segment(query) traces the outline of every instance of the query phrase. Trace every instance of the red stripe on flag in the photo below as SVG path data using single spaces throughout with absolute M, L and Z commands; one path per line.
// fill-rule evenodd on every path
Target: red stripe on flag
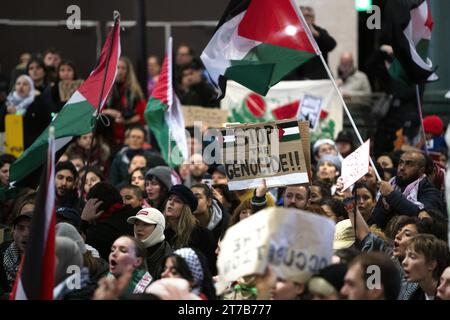
M 46 300 L 53 300 L 53 290 L 55 285 L 54 281 L 55 259 L 55 227 L 56 221 L 55 217 L 56 213 L 55 208 L 53 205 L 52 216 L 47 237 L 47 241 L 43 257 L 42 266 L 42 276 L 41 299 Z
M 160 101 L 165 105 L 168 105 L 168 89 L 169 83 L 168 76 L 169 78 L 168 65 L 168 56 L 166 55 L 164 59 L 160 74 L 158 81 L 153 90 L 152 93 L 151 97 L 152 97 Z
M 251 1 L 249 6 L 245 14 L 238 27 L 238 35 L 252 40 L 297 50 L 305 51 L 316 54 L 313 46 L 309 40 L 302 22 L 299 18 L 290 0 L 259 0 L 257 1 Z
M 103 103 L 109 95 L 110 90 L 114 84 L 118 61 L 120 54 L 120 23 L 118 19 L 117 22 L 111 30 L 104 45 L 103 46 L 98 64 L 86 81 L 82 84 L 78 90 L 96 110 L 99 103 L 99 95 L 101 91 L 104 74 L 105 70 L 107 72 L 102 100 L 102 106 L 103 108 Z M 108 66 L 106 66 L 109 49 L 113 40 L 111 54 Z
M 434 23 L 432 19 L 431 11 L 429 5 L 428 1 L 426 0 L 427 12 L 427 18 L 425 22 L 425 26 L 430 30 L 431 33 Z

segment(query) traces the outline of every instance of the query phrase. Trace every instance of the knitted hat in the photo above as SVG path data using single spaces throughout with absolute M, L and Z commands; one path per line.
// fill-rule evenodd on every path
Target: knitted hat
M 355 242 L 355 233 L 351 223 L 350 219 L 346 219 L 337 223 L 335 227 L 335 232 L 333 245 L 333 249 L 336 250 L 348 248 L 352 246 Z
M 166 166 L 157 166 L 147 171 L 146 175 L 146 179 L 148 179 L 152 177 L 156 177 L 158 181 L 160 181 L 169 191 L 173 184 L 172 181 L 172 172 L 170 168 Z
M 173 185 L 169 192 L 169 196 L 172 194 L 176 195 L 186 204 L 190 207 L 192 212 L 194 212 L 197 208 L 198 204 L 198 200 L 190 189 L 183 185 L 179 184 L 180 185 Z
M 70 238 L 57 236 L 55 239 L 55 254 L 57 258 L 58 262 L 56 265 L 55 276 L 55 284 L 58 284 L 69 276 L 71 274 L 67 272 L 69 267 L 74 266 L 83 267 L 83 257 L 80 251 L 78 244 Z
M 75 241 L 79 248 L 81 254 L 84 254 L 87 250 L 83 239 L 79 233 L 75 228 L 74 226 L 68 223 L 62 222 L 57 224 L 56 225 L 55 229 L 56 233 L 56 236 L 61 237 L 66 237 L 71 239 L 71 240 Z
M 74 164 L 70 161 L 65 161 L 61 162 L 58 162 L 55 167 L 55 173 L 56 175 L 59 171 L 66 170 L 70 170 L 73 175 L 74 179 L 77 179 L 78 175 L 77 169 L 76 168 Z
M 316 141 L 313 146 L 313 153 L 316 154 L 320 146 L 324 144 L 329 144 L 335 147 L 335 142 L 333 140 L 329 139 L 320 139 Z
M 341 161 L 339 157 L 331 154 L 326 154 L 322 156 L 318 162 L 317 169 L 321 166 L 320 165 L 327 161 L 328 161 L 334 164 L 336 168 L 336 170 L 340 172 L 341 170 Z
M 425 133 L 429 133 L 438 136 L 443 134 L 444 128 L 443 122 L 441 118 L 439 116 L 435 115 L 431 115 L 424 118 L 423 123 Z

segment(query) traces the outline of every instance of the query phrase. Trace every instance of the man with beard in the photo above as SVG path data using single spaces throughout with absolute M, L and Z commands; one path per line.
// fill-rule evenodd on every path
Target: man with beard
M 286 208 L 295 208 L 305 210 L 308 203 L 309 199 L 309 190 L 308 186 L 302 185 L 291 185 L 286 187 L 283 196 L 283 206 Z
M 77 183 L 78 174 L 75 166 L 69 161 L 65 161 L 63 162 L 58 162 L 55 169 L 55 185 L 56 203 L 56 207 L 59 208 L 63 207 L 72 208 L 76 210 L 80 210 L 80 205 L 76 187 Z
M 390 182 L 383 181 L 379 182 L 379 191 L 381 195 L 371 217 L 368 222 L 369 225 L 375 224 L 384 229 L 387 223 L 394 214 L 399 215 L 418 216 L 419 212 L 425 208 L 432 208 L 444 213 L 444 207 L 440 191 L 433 186 L 428 180 L 425 175 L 426 163 L 426 158 L 420 151 L 408 151 L 403 154 L 400 159 L 397 170 L 397 174 Z

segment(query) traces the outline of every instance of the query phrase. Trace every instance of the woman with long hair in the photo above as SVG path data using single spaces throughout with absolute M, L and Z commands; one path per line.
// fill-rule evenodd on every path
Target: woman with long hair
M 211 231 L 199 225 L 197 220 L 192 213 L 197 209 L 198 201 L 190 189 L 183 185 L 175 185 L 170 189 L 164 211 L 164 215 L 166 219 L 166 228 L 164 233 L 167 240 L 174 250 L 185 247 L 191 247 L 197 249 L 203 253 L 207 259 L 211 271 L 215 274 L 216 268 L 216 257 L 214 252 L 216 247 L 214 237 Z
M 135 74 L 133 64 L 129 58 L 122 56 L 119 60 L 117 68 L 117 72 L 116 81 L 112 89 L 110 96 L 102 113 L 109 117 L 113 124 L 113 131 L 108 138 L 110 143 L 123 144 L 125 137 L 125 130 L 137 124 L 144 124 L 144 119 L 143 115 L 146 105 L 145 97 Z

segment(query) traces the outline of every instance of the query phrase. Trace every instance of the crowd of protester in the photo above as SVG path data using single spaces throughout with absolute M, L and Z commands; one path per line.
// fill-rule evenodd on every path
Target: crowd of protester
M 195 153 L 179 167 L 171 169 L 160 154 L 157 144 L 143 117 L 147 101 L 158 79 L 161 66 L 157 55 L 148 57 L 148 86 L 142 89 L 137 81 L 132 63 L 126 56 L 119 59 L 116 81 L 103 112 L 110 124 L 100 122 L 97 132 L 75 137 L 58 161 L 55 170 L 55 193 L 57 206 L 55 293 L 57 299 L 362 299 L 418 300 L 450 299 L 450 262 L 448 244 L 448 216 L 445 203 L 444 176 L 448 158 L 444 135 L 445 126 L 437 115 L 424 118 L 425 141 L 409 130 L 398 147 L 379 132 L 381 142 L 371 149 L 376 165 L 352 187 L 344 191 L 340 176 L 342 160 L 357 148 L 354 134 L 343 130 L 335 140 L 323 139 L 311 143 L 312 179 L 309 184 L 291 185 L 268 189 L 264 182 L 256 189 L 230 191 L 224 165 L 206 165 L 201 154 Z M 216 294 L 217 256 L 227 229 L 263 209 L 273 206 L 305 210 L 328 218 L 336 224 L 332 263 L 303 284 L 277 278 L 269 266 L 263 274 L 249 275 L 233 283 L 220 295 Z M 28 148 L 66 103 L 60 95 L 59 82 L 79 80 L 75 62 L 62 58 L 57 50 L 49 49 L 43 55 L 24 53 L 11 75 L 9 91 L 0 103 L 0 113 L 3 132 L 5 114 L 23 115 L 24 149 Z M 5 300 L 11 292 L 21 260 L 29 244 L 31 218 L 34 213 L 36 189 L 20 187 L 15 194 L 0 199 L 0 295 Z M 175 55 L 174 79 L 177 94 L 183 104 L 218 108 L 217 95 L 208 81 L 201 63 L 188 44 L 180 44 Z M 374 79 L 357 70 L 351 53 L 343 53 L 337 74 L 343 95 L 370 94 Z M 336 42 L 325 30 L 315 25 L 314 12 L 310 7 L 303 13 L 324 53 L 334 50 Z M 291 79 L 321 79 L 327 76 L 318 73 L 317 60 L 290 75 Z M 9 185 L 9 168 L 16 158 L 3 152 L 0 156 L 0 185 L 5 188 Z M 80 289 L 72 289 L 67 286 L 67 266 L 79 266 L 82 272 Z M 374 264 L 381 269 L 381 286 L 368 287 L 366 269 Z M 380 61 L 387 58 L 389 50 L 385 46 L 375 53 Z M 377 181 L 375 170 L 380 174 L 382 181 Z M 399 126 L 385 127 L 390 132 Z M 306 70 L 314 70 L 313 76 Z

